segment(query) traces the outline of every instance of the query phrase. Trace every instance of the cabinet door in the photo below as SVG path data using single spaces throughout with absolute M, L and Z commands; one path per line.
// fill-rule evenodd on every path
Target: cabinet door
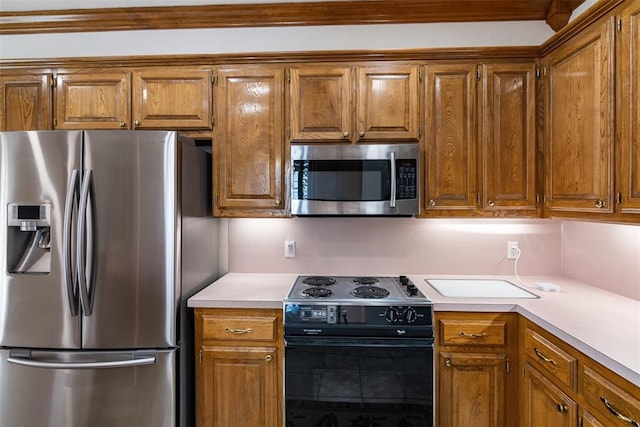
M 524 380 L 523 399 L 524 407 L 521 416 L 522 426 L 527 427 L 552 426 L 555 427 L 575 427 L 578 421 L 577 416 L 577 404 L 567 395 L 542 374 L 530 365 L 526 363 Z
M 481 140 L 481 150 L 482 208 L 486 210 L 499 210 L 504 209 L 525 211 L 524 214 L 535 215 L 536 201 L 535 88 L 535 64 L 531 63 L 521 64 L 491 64 L 483 66 L 481 120 L 479 120 Z
M 159 70 L 155 69 L 133 72 L 133 127 L 141 129 L 155 128 L 170 129 L 211 129 L 211 100 L 212 72 L 208 70 L 201 70 L 185 69 L 178 67 L 172 67 L 168 69 Z
M 621 212 L 640 214 L 640 2 L 635 1 L 621 14 L 621 39 L 618 45 L 619 71 L 618 100 L 620 131 L 619 129 L 620 148 L 618 152 L 619 190 L 621 197 Z
M 438 361 L 439 374 L 438 401 L 439 426 L 445 427 L 470 426 L 483 426 L 492 427 L 505 425 L 505 377 L 506 355 L 502 354 L 452 353 L 440 351 Z
M 440 64 L 426 66 L 426 117 L 427 121 L 426 140 L 426 157 L 424 162 L 426 170 L 425 207 L 426 212 L 435 211 L 442 215 L 461 213 L 465 215 L 476 209 L 476 193 L 477 189 L 476 178 L 476 128 L 476 91 L 477 85 L 475 64 Z
M 40 74 L 13 76 L 0 76 L 0 82 L 2 86 L 0 103 L 1 109 L 0 114 L 0 131 L 46 130 L 51 129 L 52 121 L 51 113 L 52 109 L 51 74 Z
M 420 141 L 420 110 L 419 67 L 415 66 L 379 66 L 358 68 L 357 117 L 357 141 L 377 140 L 408 141 Z
M 244 426 L 279 427 L 278 401 L 279 397 L 278 383 L 277 352 L 276 347 L 243 347 L 203 346 L 202 351 L 202 361 L 199 374 L 202 380 L 201 399 L 199 407 L 198 427 L 225 427 L 242 425 Z
M 598 419 L 585 409 L 583 408 L 581 412 L 582 412 L 580 422 L 580 427 L 605 427 L 605 425 L 598 420 Z
M 334 141 L 351 141 L 353 136 L 352 109 L 352 77 L 351 68 L 294 68 L 290 70 L 290 141 L 295 142 Z
M 283 123 L 283 69 L 273 67 L 246 67 L 223 69 L 219 70 L 216 113 L 217 124 L 214 139 L 214 159 L 217 178 L 214 182 L 215 190 L 214 214 L 226 216 L 264 216 L 283 215 L 285 204 L 283 194 L 284 146 Z
M 55 94 L 55 128 L 60 129 L 117 129 L 129 127 L 130 109 L 130 73 L 126 72 L 118 73 L 97 73 L 61 73 L 57 75 Z
M 549 214 L 580 212 L 613 212 L 613 176 L 614 118 L 613 99 L 614 87 L 613 72 L 614 68 L 613 23 L 610 19 L 578 36 L 553 52 L 546 58 L 547 68 L 547 101 L 545 123 L 546 154 L 547 158 L 546 207 Z

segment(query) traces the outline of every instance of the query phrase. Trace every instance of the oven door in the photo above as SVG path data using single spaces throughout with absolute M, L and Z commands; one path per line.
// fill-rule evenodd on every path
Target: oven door
M 396 426 L 433 426 L 434 343 L 432 338 L 414 339 L 370 339 L 307 337 L 287 337 L 285 341 L 285 377 L 286 427 L 315 427 L 367 425 L 387 427 Z

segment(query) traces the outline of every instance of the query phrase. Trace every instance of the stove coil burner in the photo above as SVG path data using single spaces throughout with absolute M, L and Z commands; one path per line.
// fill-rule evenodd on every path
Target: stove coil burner
M 374 286 L 359 286 L 352 291 L 352 295 L 359 298 L 371 299 L 375 299 L 384 298 L 389 295 L 389 291 L 386 289 Z
M 303 278 L 303 283 L 313 286 L 328 286 L 332 285 L 336 283 L 336 280 L 330 277 L 320 276 L 311 276 L 313 277 L 308 277 L 304 279 Z
M 353 279 L 353 283 L 354 282 L 361 285 L 373 285 L 379 282 L 378 278 L 372 277 L 356 277 Z
M 332 291 L 326 288 L 314 286 L 306 289 L 302 292 L 303 295 L 315 298 L 323 298 L 328 297 L 332 295 Z

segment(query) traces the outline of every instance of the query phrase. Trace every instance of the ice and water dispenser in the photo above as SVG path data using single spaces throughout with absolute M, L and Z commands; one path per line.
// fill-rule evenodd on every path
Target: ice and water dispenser
M 30 274 L 45 274 L 50 272 L 51 266 L 51 205 L 47 203 L 8 203 L 7 238 L 7 265 L 9 273 L 19 274 L 23 273 Z

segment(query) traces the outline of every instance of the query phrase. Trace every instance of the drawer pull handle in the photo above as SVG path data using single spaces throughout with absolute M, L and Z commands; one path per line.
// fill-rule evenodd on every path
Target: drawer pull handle
M 537 356 L 545 362 L 550 363 L 555 366 L 557 365 L 556 361 L 543 355 L 538 349 L 539 348 L 534 348 L 534 351 Z
M 558 403 L 557 406 L 558 411 L 561 413 L 566 413 L 568 411 L 568 407 L 564 404 L 562 403 Z
M 627 417 L 619 412 L 614 408 L 611 405 L 607 400 L 607 399 L 601 396 L 600 398 L 603 403 L 609 412 L 619 419 L 628 423 L 635 427 L 640 427 L 640 424 L 636 421 L 632 419 Z
M 487 333 L 469 333 L 461 332 L 458 334 L 460 337 L 476 339 L 486 337 L 487 335 Z
M 225 331 L 240 335 L 240 334 L 244 334 L 253 332 L 253 329 L 251 328 L 242 329 L 238 329 L 226 327 L 225 330 Z

